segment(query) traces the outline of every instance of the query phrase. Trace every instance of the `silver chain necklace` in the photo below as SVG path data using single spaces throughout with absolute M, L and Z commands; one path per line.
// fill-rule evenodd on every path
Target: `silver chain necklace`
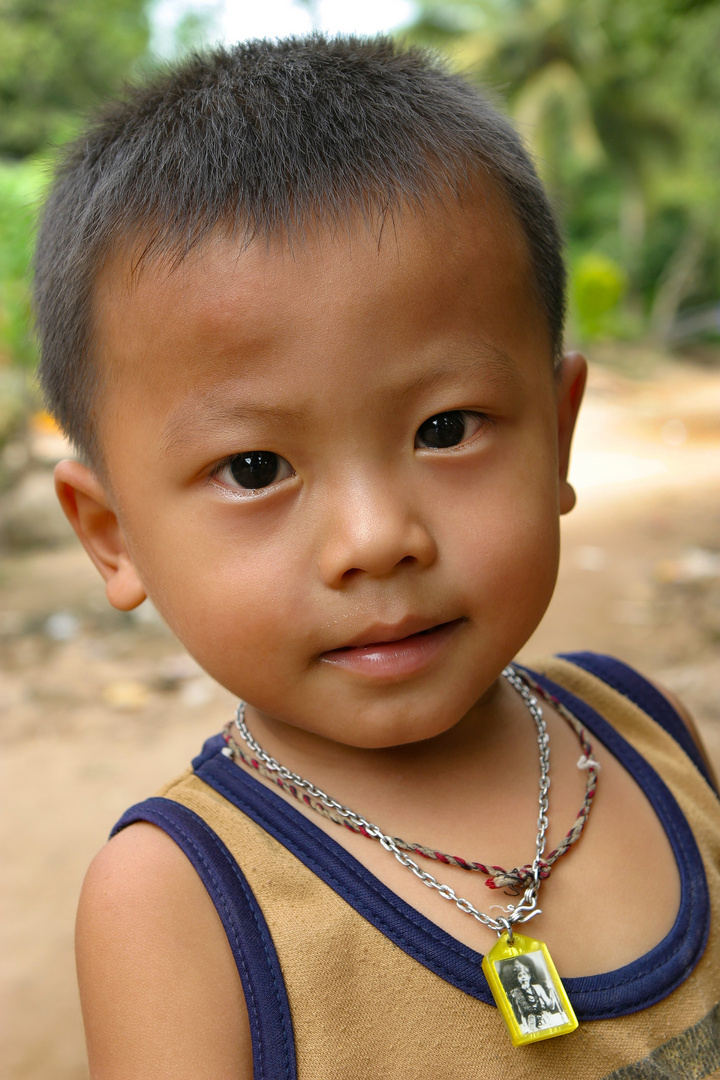
M 374 839 L 417 877 L 426 886 L 437 891 L 442 898 L 454 902 L 459 909 L 500 935 L 507 934 L 508 944 L 513 944 L 513 926 L 517 923 L 525 923 L 542 912 L 537 907 L 537 896 L 541 882 L 541 861 L 545 850 L 548 825 L 548 791 L 550 786 L 549 763 L 549 738 L 541 706 L 536 698 L 511 665 L 503 670 L 502 675 L 521 697 L 536 724 L 540 766 L 537 829 L 535 855 L 531 869 L 531 880 L 519 904 L 508 904 L 502 916 L 494 917 L 480 911 L 468 900 L 458 896 L 450 886 L 439 882 L 433 875 L 421 869 L 419 865 L 399 848 L 392 837 L 383 833 L 379 827 L 328 795 L 314 784 L 285 767 L 263 749 L 251 734 L 245 722 L 245 701 L 238 704 L 235 720 L 235 725 L 240 736 L 269 772 L 277 773 L 281 779 L 303 789 L 316 799 Z M 226 746 L 221 753 L 232 758 L 233 750 Z

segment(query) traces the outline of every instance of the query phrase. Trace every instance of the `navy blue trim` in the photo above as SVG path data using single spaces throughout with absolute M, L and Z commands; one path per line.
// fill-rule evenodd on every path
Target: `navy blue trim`
M 600 679 L 622 694 L 648 714 L 674 738 L 717 794 L 717 789 L 700 752 L 686 724 L 668 700 L 659 690 L 636 671 L 615 658 L 591 652 L 561 653 L 561 657 Z
M 172 800 L 156 797 L 131 807 L 113 828 L 111 836 L 134 822 L 143 821 L 157 825 L 173 839 L 189 859 L 203 882 L 220 916 L 237 965 L 249 1014 L 253 1053 L 253 1077 L 257 1080 L 297 1080 L 296 1058 L 291 1015 L 283 976 L 271 936 L 261 910 L 243 874 L 227 848 L 212 830 L 195 812 Z
M 226 744 L 222 732 L 208 738 L 204 743 L 200 754 L 191 760 L 192 767 L 196 772 L 206 761 L 215 756 L 218 752 L 222 750 Z
M 619 762 L 633 778 L 647 797 L 666 833 L 678 866 L 681 889 L 680 905 L 676 921 L 667 936 L 656 947 L 634 962 L 613 972 L 580 979 L 565 979 L 564 984 L 571 998 L 582 988 L 583 1007 L 592 1013 L 586 1019 L 623 1015 L 649 1006 L 664 998 L 688 977 L 701 958 L 709 935 L 711 914 L 709 892 L 703 863 L 692 831 L 673 795 L 653 768 L 610 724 L 586 703 L 547 677 L 531 672 L 533 678 L 570 710 Z
M 340 845 L 272 791 L 220 753 L 222 739 L 209 741 L 198 761 L 196 774 L 267 831 L 395 944 L 446 981 L 485 1003 L 494 1004 L 480 966 L 483 956 L 452 937 L 400 899 Z M 672 794 L 651 766 L 600 716 L 584 702 L 544 677 L 533 675 L 552 694 L 565 704 L 623 765 L 645 793 L 668 836 L 678 865 L 681 884 L 680 908 L 674 925 L 664 940 L 638 960 L 614 971 L 588 977 L 564 979 L 564 985 L 581 1020 L 603 1019 L 634 1013 L 663 999 L 687 978 L 703 954 L 709 931 L 710 905 L 703 864 L 692 832 Z

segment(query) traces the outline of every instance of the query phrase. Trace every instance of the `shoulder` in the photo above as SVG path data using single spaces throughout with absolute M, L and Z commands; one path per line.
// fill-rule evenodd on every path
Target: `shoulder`
M 658 691 L 671 705 L 686 727 L 694 743 L 712 781 L 716 790 L 720 790 L 718 777 L 704 745 L 693 716 L 681 700 L 670 690 L 656 680 L 652 680 L 652 683 Z
M 153 825 L 138 822 L 119 833 L 101 850 L 88 871 L 79 902 L 76 939 L 78 973 L 92 1077 L 113 1080 L 142 1076 L 150 1080 L 190 1080 L 200 1075 L 239 1080 L 252 1077 L 249 1025 L 237 969 L 221 923 L 211 900 L 187 858 L 167 835 Z
M 593 705 L 597 695 L 592 683 L 606 687 L 627 698 L 671 734 L 718 790 L 717 778 L 695 723 L 689 711 L 676 695 L 654 679 L 649 678 L 615 657 L 588 651 L 566 653 L 541 661 L 537 667 L 541 673 Z

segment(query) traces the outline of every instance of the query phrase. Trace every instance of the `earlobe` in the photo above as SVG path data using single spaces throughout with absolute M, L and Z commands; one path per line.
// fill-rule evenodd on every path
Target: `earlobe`
M 560 513 L 565 514 L 572 510 L 576 501 L 575 491 L 567 479 L 573 434 L 585 387 L 587 375 L 587 362 L 581 354 L 573 352 L 564 356 L 557 391 L 559 499 Z
M 137 607 L 147 596 L 128 550 L 123 532 L 104 485 L 90 468 L 76 461 L 64 460 L 57 465 L 55 471 L 55 488 L 60 503 L 73 528 L 91 559 L 105 580 L 107 600 L 117 609 L 127 611 Z

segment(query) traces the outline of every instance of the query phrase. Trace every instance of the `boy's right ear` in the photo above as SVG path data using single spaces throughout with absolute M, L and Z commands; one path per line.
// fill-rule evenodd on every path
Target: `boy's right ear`
M 67 517 L 88 554 L 106 582 L 106 595 L 111 605 L 120 610 L 128 611 L 138 606 L 147 596 L 128 550 L 121 527 L 105 488 L 93 471 L 77 461 L 63 460 L 56 467 L 54 471 L 56 494 Z

